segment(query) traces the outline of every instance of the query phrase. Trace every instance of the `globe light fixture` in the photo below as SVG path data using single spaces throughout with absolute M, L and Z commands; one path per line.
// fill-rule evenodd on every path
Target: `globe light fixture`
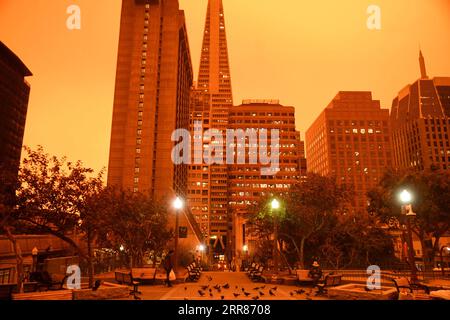
M 400 194 L 400 201 L 404 204 L 410 204 L 412 200 L 412 195 L 409 191 L 405 189 Z

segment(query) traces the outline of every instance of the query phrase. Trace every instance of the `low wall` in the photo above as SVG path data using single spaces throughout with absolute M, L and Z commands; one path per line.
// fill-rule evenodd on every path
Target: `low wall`
M 89 289 L 73 290 L 73 300 L 111 300 L 124 299 L 129 297 L 130 289 L 126 286 L 116 284 L 107 282 L 105 282 L 95 291 Z

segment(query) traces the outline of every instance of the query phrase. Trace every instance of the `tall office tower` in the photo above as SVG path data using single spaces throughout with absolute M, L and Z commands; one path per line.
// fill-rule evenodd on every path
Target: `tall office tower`
M 327 175 L 336 177 L 338 183 L 354 187 L 355 193 L 355 198 L 353 202 L 353 210 L 360 212 L 367 212 L 367 202 L 366 193 L 373 187 L 377 185 L 386 168 L 392 166 L 392 156 L 389 123 L 389 110 L 380 108 L 380 101 L 372 99 L 372 92 L 344 92 L 340 91 L 306 132 L 307 159 L 308 171 L 322 175 Z
M 178 0 L 122 0 L 122 8 L 112 127 L 108 177 L 108 184 L 136 192 L 147 193 L 157 200 L 167 199 L 169 206 L 175 195 L 185 197 L 187 193 L 187 165 L 175 165 L 171 158 L 172 150 L 175 144 L 170 138 L 175 129 L 189 129 L 189 99 L 193 78 L 192 68 L 184 14 L 179 8 Z M 181 223 L 180 229 L 189 226 L 194 231 L 198 228 L 190 214 L 186 212 L 185 219 Z M 199 238 L 201 232 L 194 232 Z
M 4 43 L 0 41 L 0 180 L 0 194 L 13 194 L 14 190 L 12 186 L 16 181 L 20 162 L 23 139 L 30 91 L 30 86 L 23 78 L 33 75 L 25 65 Z
M 195 119 L 202 121 L 204 131 L 209 129 L 224 133 L 228 125 L 228 112 L 233 103 L 224 13 L 222 0 L 209 0 L 207 10 L 197 87 L 195 95 L 202 96 L 197 99 L 193 99 L 191 110 L 202 109 L 202 115 L 191 116 L 191 121 Z M 227 163 L 207 165 L 203 161 L 203 165 L 194 165 L 190 167 L 190 174 L 191 178 L 189 189 L 189 205 L 194 215 L 204 225 L 208 223 L 208 228 L 203 228 L 209 240 L 210 254 L 217 256 L 228 254 L 230 257 L 230 251 L 227 252 L 227 247 L 230 243 L 231 237 L 232 218 L 228 213 L 227 185 Z M 208 148 L 211 139 L 204 137 L 204 148 Z M 222 153 L 223 159 L 226 160 L 226 154 Z M 199 107 L 194 105 L 200 103 Z
M 450 77 L 437 77 L 429 79 L 426 72 L 425 62 L 421 51 L 419 57 L 421 76 L 417 81 L 401 90 L 397 97 L 393 100 L 390 118 L 391 123 L 394 161 L 396 167 L 404 169 L 411 168 L 422 170 L 432 168 L 450 170 L 450 142 L 449 138 L 450 130 Z
M 304 145 L 299 132 L 295 130 L 295 111 L 294 107 L 281 106 L 278 100 L 244 100 L 240 106 L 235 106 L 230 110 L 229 129 L 242 130 L 246 133 L 245 142 L 241 140 L 234 140 L 234 164 L 229 165 L 228 189 L 230 209 L 234 216 L 233 235 L 233 249 L 235 254 L 240 255 L 245 244 L 252 251 L 254 240 L 251 235 L 251 231 L 246 226 L 246 222 L 251 211 L 264 196 L 274 196 L 288 193 L 290 187 L 298 182 L 307 173 L 300 170 L 305 170 Z M 272 137 L 271 130 L 277 129 L 279 133 L 279 143 L 273 142 L 279 145 L 279 171 L 274 174 L 267 174 L 261 169 L 270 168 L 271 164 L 262 164 L 259 155 L 266 153 L 272 155 L 276 151 L 272 149 Z M 245 156 L 245 163 L 241 164 L 237 161 L 239 156 Z M 257 163 L 251 163 L 252 154 L 258 158 Z M 259 135 L 262 130 L 267 130 L 267 142 L 264 135 Z M 266 142 L 267 148 L 262 147 Z

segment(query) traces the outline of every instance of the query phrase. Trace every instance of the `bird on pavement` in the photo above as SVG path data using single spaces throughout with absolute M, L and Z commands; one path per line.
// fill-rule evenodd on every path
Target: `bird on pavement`
M 210 294 L 212 291 L 212 289 L 210 287 L 209 290 Z
M 266 287 L 266 285 L 265 285 L 260 288 L 261 289 L 265 289 Z
M 260 297 L 259 296 L 255 296 L 251 298 L 254 300 L 259 300 Z
M 244 295 L 247 297 L 252 293 L 246 292 L 244 290 Z
M 235 289 L 238 289 L 238 286 L 236 285 Z
M 295 292 L 290 292 L 290 296 L 294 296 Z
M 92 289 L 93 291 L 97 291 L 99 287 L 100 287 L 102 283 L 101 280 L 96 280 L 94 285 Z
M 302 294 L 305 293 L 305 290 L 301 289 L 300 290 L 296 290 L 297 295 L 298 294 Z
M 234 297 L 236 298 L 240 296 L 240 294 L 238 293 L 233 293 Z
M 143 300 L 141 298 L 135 295 L 134 294 L 134 299 L 137 300 Z
M 259 295 L 262 296 L 266 295 L 261 291 L 259 291 Z
M 204 291 L 209 288 L 209 285 L 204 286 L 206 285 L 199 287 Z
M 221 299 L 221 300 L 225 300 L 223 299 L 225 298 L 222 294 Z
M 211 298 L 213 298 L 213 294 L 211 293 L 209 294 Z
M 270 289 L 273 291 L 276 291 L 277 290 L 277 286 L 274 287 Z
M 187 287 L 184 287 L 184 290 L 187 291 Z
M 257 291 L 261 288 L 260 287 L 257 287 L 253 288 L 253 290 Z
M 230 287 L 228 283 L 227 283 L 221 287 L 225 288 L 223 289 L 229 289 Z
M 213 288 L 217 290 L 218 290 L 222 287 L 221 286 L 217 284 L 217 286 L 216 284 Z
M 245 292 L 245 288 L 241 287 L 243 288 L 241 288 L 242 292 Z
M 208 281 L 210 281 L 210 282 L 214 279 L 210 276 L 207 277 Z
M 206 293 L 200 290 L 198 290 L 198 293 L 202 298 L 205 294 Z
M 275 296 L 274 292 L 271 290 L 269 290 L 269 293 L 271 296 Z

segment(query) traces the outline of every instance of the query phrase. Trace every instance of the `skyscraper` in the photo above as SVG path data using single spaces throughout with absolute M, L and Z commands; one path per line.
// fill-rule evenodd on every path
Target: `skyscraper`
M 4 43 L 0 41 L 0 177 L 6 181 L 0 181 L 0 192 L 3 193 L 7 191 L 12 192 L 11 185 L 17 177 L 18 170 L 20 163 L 21 154 L 30 90 L 30 86 L 23 78 L 33 75 L 25 65 Z
M 419 59 L 421 78 L 402 89 L 393 101 L 390 117 L 392 132 L 393 150 L 395 166 L 402 169 L 413 168 L 420 170 L 432 168 L 450 170 L 450 142 L 449 138 L 450 130 L 450 77 L 436 77 L 432 79 L 428 78 L 425 65 L 425 59 L 420 51 Z
M 389 123 L 389 110 L 380 108 L 380 101 L 372 99 L 371 92 L 340 91 L 324 110 L 306 132 L 307 160 L 308 171 L 322 175 L 327 175 L 336 177 L 338 183 L 354 187 L 355 193 L 355 198 L 353 202 L 353 207 L 356 211 L 363 212 L 367 209 L 366 193 L 373 187 L 377 185 L 386 168 L 392 166 L 392 156 Z
M 176 196 L 186 197 L 187 191 L 187 165 L 175 165 L 171 158 L 172 150 L 175 144 L 170 137 L 175 129 L 189 129 L 189 97 L 193 79 L 192 68 L 184 14 L 179 8 L 178 0 L 122 0 L 122 8 L 112 128 L 108 176 L 108 185 L 116 186 L 121 188 L 149 194 L 156 200 L 166 199 L 170 201 Z M 198 229 L 192 217 L 186 212 L 182 225 L 190 226 L 192 231 Z
M 209 0 L 206 17 L 197 86 L 193 93 L 194 97 L 191 102 L 191 132 L 195 120 L 201 121 L 204 130 L 212 129 L 218 132 L 225 132 L 228 125 L 228 112 L 233 103 L 230 71 L 226 33 L 224 10 L 222 0 Z M 226 163 L 208 165 L 204 163 L 200 165 L 194 165 L 190 167 L 189 196 L 189 205 L 208 239 L 212 254 L 225 255 L 227 246 L 231 241 L 232 218 L 228 210 L 227 187 L 228 187 Z M 206 149 L 211 141 L 206 136 L 203 143 Z M 223 158 L 226 159 L 226 154 L 222 154 Z
M 233 252 L 238 255 L 243 252 L 244 244 L 253 252 L 253 242 L 258 239 L 251 238 L 251 233 L 246 224 L 249 215 L 253 213 L 251 209 L 257 206 L 259 201 L 266 196 L 276 196 L 288 193 L 290 187 L 299 182 L 306 173 L 303 142 L 300 137 L 300 132 L 295 130 L 295 108 L 281 105 L 278 100 L 246 100 L 239 106 L 235 106 L 230 109 L 229 129 L 240 130 L 249 133 L 244 141 L 235 140 L 235 163 L 229 165 L 228 179 L 229 185 L 228 189 L 230 210 L 233 215 Z M 271 165 L 262 164 L 261 159 L 256 163 L 249 163 L 252 154 L 259 157 L 262 153 L 274 154 L 276 150 L 272 150 L 272 129 L 279 130 L 279 141 L 273 143 L 279 146 L 278 164 L 279 171 L 274 174 L 264 174 L 261 168 L 267 168 Z M 267 140 L 260 138 L 258 134 L 262 130 L 267 130 Z M 245 163 L 241 164 L 236 161 L 239 156 L 245 156 Z M 264 144 L 268 145 L 266 149 L 261 149 Z

